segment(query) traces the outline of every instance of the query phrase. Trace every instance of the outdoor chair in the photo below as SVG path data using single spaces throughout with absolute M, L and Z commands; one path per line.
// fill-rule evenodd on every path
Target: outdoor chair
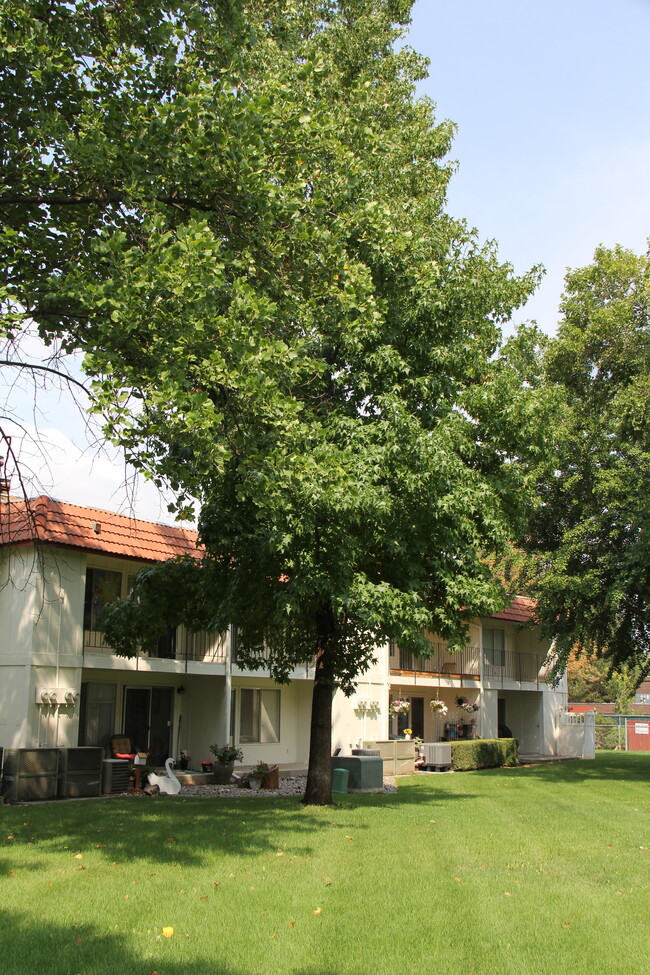
M 134 762 L 135 757 L 135 753 L 132 749 L 131 739 L 127 736 L 121 735 L 113 735 L 110 739 L 110 745 L 113 759 L 127 759 Z

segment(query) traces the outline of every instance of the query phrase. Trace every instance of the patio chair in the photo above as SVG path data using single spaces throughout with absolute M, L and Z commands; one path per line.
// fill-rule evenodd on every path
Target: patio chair
M 131 739 L 127 736 L 121 735 L 114 735 L 109 739 L 111 749 L 112 757 L 116 759 L 127 759 L 131 761 L 135 760 L 135 753 L 132 749 Z

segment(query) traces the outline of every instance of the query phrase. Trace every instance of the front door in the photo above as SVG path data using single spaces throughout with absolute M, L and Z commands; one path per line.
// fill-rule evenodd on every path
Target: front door
M 152 764 L 162 764 L 171 754 L 173 688 L 165 687 L 128 687 L 125 692 L 124 725 L 124 734 L 130 738 L 134 750 L 150 751 Z

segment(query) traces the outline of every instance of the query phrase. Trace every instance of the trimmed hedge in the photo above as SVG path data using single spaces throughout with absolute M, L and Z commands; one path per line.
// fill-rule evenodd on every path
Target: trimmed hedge
M 518 765 L 518 740 L 514 738 L 500 738 L 498 739 L 482 739 L 451 742 L 451 749 L 452 769 L 457 771 Z

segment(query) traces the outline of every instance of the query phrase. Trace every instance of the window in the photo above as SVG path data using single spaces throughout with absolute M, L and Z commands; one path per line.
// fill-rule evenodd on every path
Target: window
M 88 631 L 99 631 L 105 607 L 121 598 L 122 574 L 116 571 L 93 568 L 87 568 L 84 610 L 84 629 Z
M 112 683 L 89 682 L 81 684 L 79 746 L 103 746 L 108 748 L 109 739 L 115 730 L 115 719 L 116 685 Z
M 503 629 L 483 627 L 483 647 L 486 661 L 496 667 L 505 668 L 505 634 Z
M 276 742 L 280 740 L 280 690 L 265 690 L 242 688 L 240 692 L 239 727 L 239 743 L 246 743 L 258 742 L 263 743 Z

